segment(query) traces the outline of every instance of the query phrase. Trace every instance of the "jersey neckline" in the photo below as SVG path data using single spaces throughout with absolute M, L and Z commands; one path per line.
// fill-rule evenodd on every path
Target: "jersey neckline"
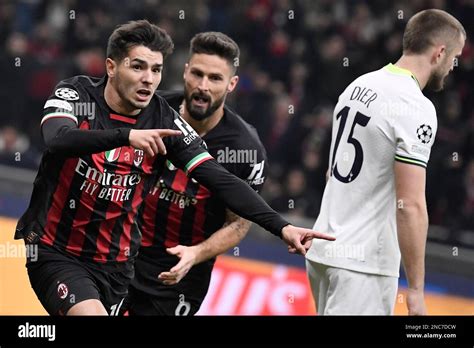
M 415 76 L 410 70 L 403 68 L 397 66 L 391 63 L 389 63 L 383 68 L 386 68 L 389 72 L 400 75 L 408 76 L 412 78 L 420 89 L 421 91 L 421 87 L 420 84 L 418 80 Z

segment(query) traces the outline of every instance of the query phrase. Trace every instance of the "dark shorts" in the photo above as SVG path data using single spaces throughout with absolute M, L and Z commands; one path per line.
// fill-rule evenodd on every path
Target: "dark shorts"
M 97 264 L 80 260 L 74 256 L 63 253 L 54 248 L 40 243 L 38 247 L 37 260 L 28 259 L 26 264 L 31 285 L 41 303 L 50 315 L 64 315 L 76 304 L 85 300 L 94 299 L 100 300 L 110 315 L 118 315 L 120 308 L 127 293 L 128 287 L 133 276 L 133 264 L 125 263 L 110 265 Z
M 174 264 L 165 266 L 158 261 L 150 262 L 145 262 L 140 257 L 136 260 L 135 267 L 135 277 L 132 281 L 128 295 L 122 308 L 131 316 L 136 315 L 155 315 L 178 316 L 195 315 L 199 309 L 207 293 L 209 287 L 212 270 L 214 262 L 204 263 L 194 266 L 182 280 L 177 285 L 165 285 L 158 279 L 158 275 L 163 271 L 168 271 Z

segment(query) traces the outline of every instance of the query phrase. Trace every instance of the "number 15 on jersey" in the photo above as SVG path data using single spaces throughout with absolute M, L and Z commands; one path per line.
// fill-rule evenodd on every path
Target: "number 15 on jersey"
M 340 120 L 336 138 L 331 156 L 331 167 L 330 175 L 335 177 L 338 180 L 344 183 L 349 183 L 356 179 L 360 172 L 363 164 L 364 156 L 363 148 L 361 144 L 354 136 L 354 132 L 356 125 L 362 127 L 366 127 L 371 118 L 357 111 L 354 118 L 349 135 L 346 141 L 354 147 L 354 158 L 352 166 L 349 172 L 346 176 L 342 175 L 338 169 L 336 158 L 337 151 L 341 141 L 350 111 L 350 107 L 346 106 L 336 114 L 336 120 Z

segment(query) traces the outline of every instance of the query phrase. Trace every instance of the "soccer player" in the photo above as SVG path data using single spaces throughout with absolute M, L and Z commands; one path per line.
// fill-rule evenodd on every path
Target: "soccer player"
M 235 246 L 244 238 L 250 227 L 250 222 L 229 211 L 222 200 L 209 192 L 207 188 L 188 178 L 185 173 L 168 161 L 161 177 L 146 199 L 137 221 L 142 233 L 142 243 L 135 265 L 135 277 L 132 282 L 126 302 L 130 315 L 194 315 L 198 310 L 208 290 L 212 271 L 216 256 Z M 210 154 L 230 172 L 244 180 L 257 192 L 261 190 L 265 177 L 265 151 L 254 128 L 247 124 L 243 119 L 224 104 L 227 94 L 235 89 L 238 82 L 236 72 L 239 55 L 239 46 L 223 33 L 207 32 L 198 34 L 191 40 L 190 55 L 184 74 L 184 92 L 159 92 L 176 111 L 182 110 L 182 118 L 191 125 L 205 142 Z
M 437 120 L 434 106 L 422 93 L 424 87 L 439 92 L 443 87 L 445 78 L 453 68 L 455 58 L 461 54 L 467 34 L 458 20 L 444 11 L 431 9 L 417 13 L 408 21 L 403 38 L 403 55 L 397 62 L 361 76 L 351 83 L 340 96 L 334 112 L 329 171 L 320 213 L 314 226 L 314 230 L 322 230 L 338 238 L 333 244 L 315 241 L 307 253 L 307 270 L 319 315 L 356 314 L 388 315 L 393 312 L 397 289 L 401 254 L 408 282 L 407 304 L 409 315 L 422 315 L 426 313 L 424 298 L 424 260 L 428 221 L 425 197 L 425 171 L 437 129 Z
M 313 238 L 329 236 L 290 225 L 270 208 L 248 185 L 221 167 L 204 148 L 198 135 L 155 91 L 160 81 L 164 58 L 171 53 L 173 46 L 171 38 L 158 27 L 144 20 L 127 23 L 117 28 L 109 38 L 106 63 L 107 76 L 101 79 L 78 76 L 60 82 L 45 104 L 41 128 L 46 147 L 35 182 L 29 207 L 18 223 L 15 238 L 23 238 L 28 244 L 38 244 L 38 261 L 27 260 L 27 268 L 32 287 L 48 313 L 73 315 L 118 313 L 133 275 L 133 262 L 142 238 L 135 222 L 138 208 L 163 169 L 167 159 L 221 197 L 227 206 L 238 214 L 258 223 L 304 254 Z

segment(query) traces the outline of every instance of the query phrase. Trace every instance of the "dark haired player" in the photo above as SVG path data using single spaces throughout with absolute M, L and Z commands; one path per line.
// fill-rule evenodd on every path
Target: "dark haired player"
M 212 194 L 207 188 L 191 179 L 168 161 L 166 168 L 158 182 L 147 197 L 137 221 L 143 235 L 142 244 L 135 265 L 135 277 L 132 282 L 127 299 L 127 307 L 130 315 L 194 315 L 199 309 L 207 292 L 216 256 L 237 245 L 246 235 L 251 225 L 248 221 L 232 213 L 221 199 Z M 190 55 L 184 71 L 184 92 L 159 92 L 176 111 L 181 110 L 183 119 L 191 125 L 205 142 L 210 154 L 230 172 L 244 180 L 258 193 L 262 188 L 265 178 L 265 151 L 254 128 L 247 124 L 243 119 L 224 104 L 227 94 L 234 90 L 238 82 L 236 67 L 239 57 L 239 46 L 224 33 L 206 32 L 198 34 L 191 40 Z
M 109 38 L 106 63 L 107 77 L 100 79 L 78 76 L 60 82 L 45 105 L 41 131 L 47 147 L 40 165 L 29 207 L 18 223 L 15 237 L 39 245 L 38 261 L 27 260 L 28 273 L 32 287 L 48 313 L 73 315 L 118 313 L 133 274 L 133 264 L 142 237 L 135 222 L 138 208 L 163 169 L 167 159 L 220 196 L 231 209 L 240 215 L 258 223 L 304 254 L 313 238 L 327 236 L 290 225 L 270 208 L 251 188 L 221 167 L 201 145 L 202 141 L 194 130 L 170 108 L 164 99 L 156 95 L 155 91 L 160 81 L 164 58 L 171 53 L 173 46 L 171 38 L 158 27 L 144 20 L 127 23 L 117 28 Z M 93 114 L 84 114 L 84 110 L 94 110 Z

